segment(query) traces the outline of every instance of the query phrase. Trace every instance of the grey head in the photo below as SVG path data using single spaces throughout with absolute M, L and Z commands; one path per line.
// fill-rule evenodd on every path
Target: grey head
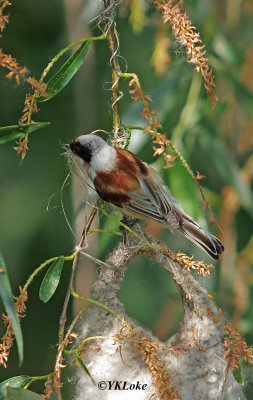
M 98 153 L 101 149 L 101 148 L 109 146 L 101 137 L 95 135 L 89 134 L 85 135 L 82 135 L 75 139 L 70 145 L 70 150 L 84 161 L 88 163 L 90 163 L 93 156 L 93 155 Z

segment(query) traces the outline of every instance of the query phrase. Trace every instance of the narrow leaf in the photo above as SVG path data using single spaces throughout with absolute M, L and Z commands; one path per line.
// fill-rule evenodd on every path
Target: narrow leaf
M 40 287 L 39 295 L 41 300 L 46 303 L 53 295 L 55 292 L 58 286 L 64 262 L 64 257 L 60 255 L 53 263 L 48 270 L 44 278 Z
M 6 143 L 7 142 L 18 138 L 27 133 L 30 133 L 36 130 L 47 126 L 50 125 L 50 122 L 37 122 L 35 123 L 26 124 L 20 125 L 16 125 L 0 127 L 0 144 Z
M 80 47 L 65 63 L 53 77 L 48 81 L 46 90 L 49 96 L 50 97 L 46 97 L 40 96 L 35 100 L 39 102 L 44 102 L 49 100 L 59 93 L 66 86 L 82 65 L 90 46 L 90 41 L 86 41 L 88 42 L 83 43 Z
M 82 360 L 77 353 L 74 353 L 76 360 L 85 372 L 90 378 L 93 384 L 96 385 L 95 381 L 91 375 L 88 369 L 85 365 Z
M 238 383 L 242 385 L 244 384 L 242 376 L 241 366 L 240 364 L 239 368 L 237 368 L 233 369 L 232 373 L 235 379 Z
M 53 392 L 55 393 L 51 393 L 48 399 L 49 400 L 57 400 L 57 393 Z
M 22 333 L 19 320 L 14 303 L 13 296 L 8 276 L 6 267 L 1 252 L 0 255 L 0 298 L 1 296 L 6 311 L 10 319 L 11 323 L 16 339 L 19 357 L 20 365 L 23 361 L 23 340 Z
M 40 400 L 45 399 L 36 393 L 25 389 L 19 388 L 8 387 L 7 390 L 7 400 Z
M 7 393 L 7 387 L 22 388 L 31 378 L 30 376 L 22 375 L 18 376 L 16 376 L 8 379 L 4 381 L 0 384 L 0 400 L 2 400 L 6 397 Z
M 227 184 L 229 184 L 234 187 L 237 192 L 242 207 L 253 217 L 253 210 L 252 206 L 253 202 L 253 197 L 251 189 L 249 183 L 241 179 L 240 173 L 240 169 L 238 164 L 235 160 L 228 156 L 228 153 L 224 149 L 224 145 L 222 141 L 217 136 L 214 141 L 212 132 L 208 133 L 210 134 L 200 135 L 199 139 L 201 146 L 206 153 L 208 152 L 214 171 L 217 171 L 219 177 Z M 207 150 L 212 149 L 212 152 Z

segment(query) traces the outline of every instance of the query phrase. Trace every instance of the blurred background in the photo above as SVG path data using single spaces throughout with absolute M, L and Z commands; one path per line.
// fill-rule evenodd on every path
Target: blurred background
M 216 263 L 210 278 L 198 278 L 207 289 L 230 322 L 246 337 L 248 344 L 253 344 L 253 275 L 251 267 L 253 256 L 252 236 L 253 216 L 253 204 L 251 191 L 253 163 L 252 151 L 253 135 L 253 34 L 253 0 L 193 0 L 184 2 L 187 13 L 206 46 L 208 60 L 214 72 L 219 101 L 213 112 L 207 99 L 201 78 L 186 61 L 184 48 L 175 41 L 168 25 L 163 24 L 157 11 L 144 0 L 125 0 L 118 7 L 117 25 L 120 41 L 121 69 L 138 74 L 145 94 L 152 94 L 152 106 L 158 113 L 164 130 L 186 159 L 194 172 L 198 171 L 205 176 L 200 182 L 217 222 L 211 229 L 201 206 L 202 200 L 196 185 L 177 159 L 173 168 L 163 170 L 163 160 L 154 157 L 149 135 L 134 130 L 129 149 L 159 170 L 162 177 L 187 212 L 223 241 L 226 250 L 220 262 Z M 82 226 L 82 212 L 87 198 L 82 183 L 76 179 L 73 185 L 70 180 L 63 184 L 69 172 L 66 160 L 62 155 L 62 146 L 81 134 L 102 128 L 110 133 L 112 126 L 109 56 L 106 41 L 93 43 L 85 63 L 67 87 L 51 101 L 41 104 L 39 114 L 32 116 L 35 121 L 51 121 L 51 126 L 30 135 L 29 151 L 22 166 L 11 141 L 0 147 L 0 238 L 1 248 L 9 273 L 13 292 L 18 295 L 18 287 L 24 284 L 32 271 L 48 258 L 59 255 L 67 255 L 72 252 Z M 15 2 L 9 9 L 10 21 L 1 39 L 2 51 L 13 56 L 38 79 L 48 62 L 69 43 L 82 38 L 100 34 L 97 20 L 89 22 L 102 12 L 101 1 L 87 0 L 50 0 L 39 1 L 24 0 Z M 119 295 L 129 315 L 151 330 L 163 341 L 176 331 L 181 318 L 182 307 L 178 289 L 165 271 L 145 256 L 129 264 Z M 0 370 L 1 381 L 16 374 L 43 375 L 53 371 L 57 341 L 58 323 L 66 290 L 71 265 L 66 263 L 60 285 L 50 303 L 44 304 L 39 300 L 38 293 L 43 273 L 32 283 L 28 294 L 27 315 L 22 322 L 25 346 L 25 360 L 22 368 L 18 368 L 17 353 L 13 346 L 7 369 Z M 0 69 L 0 126 L 15 125 L 21 116 L 25 95 L 30 89 L 24 82 L 17 86 L 14 80 L 5 79 L 6 71 Z M 200 250 L 180 236 L 163 230 L 153 222 L 148 222 L 145 229 L 164 241 L 174 251 L 180 250 L 211 263 L 211 259 Z M 120 105 L 122 121 L 125 125 L 144 126 L 140 113 L 142 106 L 132 101 L 128 92 L 128 82 L 122 80 L 120 84 L 124 95 Z M 90 235 L 90 246 L 86 251 L 103 260 L 118 242 L 119 237 L 108 234 Z M 96 273 L 94 265 L 83 258 L 79 270 L 77 291 L 87 296 Z M 252 371 L 244 364 L 243 371 L 246 396 L 253 396 Z M 118 226 L 100 215 L 96 224 L 103 228 L 118 230 Z M 66 386 L 64 398 L 71 398 L 72 388 L 70 383 Z M 71 226 L 77 233 L 75 238 L 68 225 L 65 214 Z M 33 385 L 34 390 L 43 391 L 42 385 Z M 59 61 L 52 73 L 54 73 L 66 58 Z M 66 379 L 72 375 L 69 369 L 65 374 Z M 80 305 L 74 304 L 73 309 L 77 310 Z M 96 201 L 92 195 L 89 201 Z

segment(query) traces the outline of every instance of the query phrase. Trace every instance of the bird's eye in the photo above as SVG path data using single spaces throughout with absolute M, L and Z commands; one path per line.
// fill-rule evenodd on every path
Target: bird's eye
M 81 158 L 86 162 L 90 162 L 91 160 L 91 151 L 88 147 L 81 144 L 80 143 L 79 141 L 74 141 L 70 144 L 70 148 L 72 152 Z
M 73 153 L 77 155 L 79 155 L 81 148 L 79 147 L 81 147 L 79 142 L 74 141 L 70 144 L 70 148 Z

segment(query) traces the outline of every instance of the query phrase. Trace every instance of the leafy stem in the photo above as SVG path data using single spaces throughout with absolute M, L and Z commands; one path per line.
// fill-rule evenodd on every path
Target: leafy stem
M 110 58 L 110 62 L 112 78 L 112 98 L 113 102 L 112 106 L 113 112 L 113 127 L 114 143 L 116 144 L 120 133 L 122 128 L 121 125 L 121 121 L 119 109 L 119 102 L 123 95 L 119 88 L 119 78 L 120 68 L 118 60 L 119 39 L 116 27 L 116 23 L 114 19 L 114 14 L 115 2 L 111 0 L 104 0 L 105 12 L 104 12 L 106 24 L 105 29 L 107 41 L 111 57 Z
M 29 277 L 23 288 L 23 289 L 25 292 L 33 280 L 39 273 L 41 271 L 49 264 L 59 258 L 56 256 L 55 256 L 43 262 L 39 267 L 35 269 L 31 275 Z M 76 251 L 71 254 L 72 255 L 66 256 L 64 256 L 64 260 L 67 261 L 74 259 L 76 252 Z
M 98 335 L 99 336 L 93 336 L 84 338 L 77 347 L 74 348 L 70 350 L 64 350 L 64 353 L 68 354 L 72 354 L 77 352 L 81 350 L 81 349 L 85 343 L 92 340 L 105 339 L 111 339 L 111 337 Z
M 72 296 L 81 300 L 83 300 L 95 305 L 96 305 L 104 309 L 109 312 L 113 315 L 119 320 L 123 323 L 127 325 L 129 328 L 129 326 L 121 316 L 115 312 L 113 310 L 102 303 L 99 302 L 93 299 L 82 296 L 77 293 L 73 290 L 72 289 L 71 294 Z
M 52 59 L 44 70 L 40 78 L 39 83 L 41 84 L 44 80 L 44 79 L 52 67 L 59 59 L 64 54 L 75 46 L 79 44 L 81 44 L 87 41 L 93 41 L 104 40 L 106 39 L 106 35 L 100 35 L 102 36 L 90 37 L 81 39 L 70 44 L 63 49 Z
M 54 372 L 51 372 L 51 373 L 44 375 L 40 376 L 36 376 L 32 377 L 31 378 L 24 387 L 26 389 L 34 382 L 38 380 L 44 380 L 49 378 L 53 376 Z

